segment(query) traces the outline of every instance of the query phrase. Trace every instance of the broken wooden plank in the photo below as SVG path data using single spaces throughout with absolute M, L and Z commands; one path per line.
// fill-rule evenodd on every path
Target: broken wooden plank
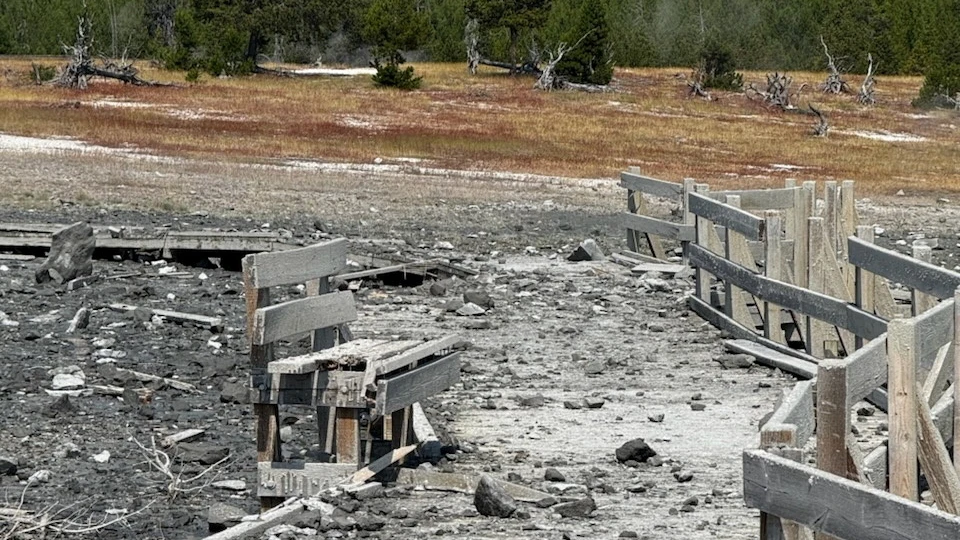
M 108 363 L 102 365 L 100 369 L 104 376 L 111 377 L 117 379 L 132 378 L 142 382 L 157 382 L 178 390 L 195 393 L 201 393 L 195 385 L 177 380 L 144 373 L 124 368 L 117 367 L 113 364 Z
M 815 377 L 817 372 L 817 365 L 812 356 L 807 359 L 802 359 L 788 355 L 748 340 L 736 339 L 723 341 L 725 348 L 732 352 L 751 355 L 761 364 L 778 369 L 784 372 L 789 373 L 804 379 L 811 379 Z
M 471 475 L 428 471 L 417 469 L 400 469 L 397 480 L 397 484 L 406 484 L 427 490 L 443 491 L 470 494 L 474 493 L 480 480 L 480 475 Z M 535 503 L 550 497 L 549 494 L 516 484 L 494 479 L 507 493 L 515 499 L 522 502 Z
M 422 360 L 443 351 L 454 348 L 463 341 L 459 335 L 451 335 L 429 341 L 405 351 L 401 354 L 389 357 L 377 358 L 367 364 L 365 385 L 372 384 L 377 376 L 388 374 L 407 367 L 418 361 Z
M 721 202 L 715 201 L 698 193 L 691 193 L 689 197 L 690 211 L 695 214 L 743 235 L 746 239 L 758 241 L 764 239 L 764 221 L 748 212 Z
M 737 323 L 721 312 L 715 309 L 707 302 L 695 296 L 689 296 L 688 301 L 688 307 L 703 319 L 715 327 L 728 332 L 735 338 L 757 343 L 788 356 L 805 360 L 814 358 L 800 351 L 795 350 L 767 339 Z
M 281 524 L 294 521 L 299 515 L 305 512 L 304 502 L 299 498 L 294 498 L 286 501 L 279 506 L 258 514 L 248 516 L 236 525 L 218 533 L 205 537 L 205 540 L 247 540 L 260 537 L 266 530 Z M 333 511 L 333 506 L 317 501 L 310 505 L 315 508 L 324 506 L 328 507 L 324 513 L 329 516 Z
M 671 222 L 650 217 L 627 212 L 625 212 L 620 215 L 621 224 L 628 229 L 646 234 L 651 234 L 665 238 L 682 241 L 692 241 L 694 238 L 694 226 Z
M 339 291 L 331 293 L 299 299 L 258 309 L 255 311 L 252 332 L 253 344 L 260 345 L 274 342 L 321 328 L 331 327 L 358 319 L 352 294 L 348 291 Z
M 767 426 L 786 425 L 791 425 L 795 427 L 795 438 L 793 445 L 802 448 L 813 434 L 815 429 L 815 416 L 814 395 L 815 381 L 799 381 L 784 399 L 768 420 L 761 432 L 765 431 Z
M 305 283 L 311 280 L 334 275 L 345 268 L 348 242 L 345 238 L 301 248 L 272 253 L 257 253 L 244 257 L 244 264 L 251 268 L 252 286 L 258 288 Z
M 211 330 L 216 333 L 223 331 L 223 323 L 221 318 L 180 312 L 162 309 L 143 307 L 154 314 L 172 322 L 190 325 Z M 142 308 L 137 306 L 120 303 L 113 303 L 108 306 L 111 310 L 123 312 L 132 311 Z
M 343 479 L 357 470 L 357 463 L 311 463 L 300 461 L 288 462 L 258 462 L 258 497 L 311 497 L 316 495 L 326 488 L 338 485 Z
M 642 262 L 631 267 L 631 273 L 636 274 L 644 274 L 650 272 L 657 272 L 668 276 L 672 276 L 688 269 L 688 266 L 681 264 L 655 263 L 644 263 Z
M 956 289 L 960 286 L 960 273 L 954 272 L 875 245 L 852 236 L 848 241 L 850 263 L 889 280 L 934 296 L 939 299 L 952 298 Z
M 412 424 L 413 436 L 419 444 L 421 455 L 428 458 L 439 458 L 441 454 L 442 445 L 426 415 L 421 404 L 418 402 L 411 405 L 412 413 Z
M 672 199 L 677 198 L 681 195 L 683 188 L 682 184 L 655 179 L 631 172 L 621 172 L 620 179 L 621 177 L 620 186 L 627 189 L 644 193 L 653 196 Z
M 410 445 L 395 449 L 388 453 L 382 456 L 365 467 L 357 471 L 341 484 L 357 485 L 361 484 L 372 478 L 382 471 L 394 464 L 399 462 L 407 456 L 417 449 L 418 445 Z
M 612 253 L 609 258 L 613 261 L 623 265 L 632 267 L 641 264 L 645 263 L 664 264 L 663 260 L 643 254 L 630 251 L 626 251 L 622 253 Z
M 769 301 L 790 310 L 798 312 L 849 330 L 855 334 L 871 340 L 886 332 L 886 321 L 874 315 L 861 310 L 854 305 L 826 295 L 764 277 L 708 251 L 697 245 L 692 244 L 687 247 L 691 263 L 749 292 L 762 300 Z
M 460 379 L 460 352 L 454 352 L 443 357 L 420 365 L 415 368 L 401 374 L 381 379 L 377 383 L 377 391 L 375 413 L 385 415 L 430 397 L 458 383 Z
M 0 261 L 26 262 L 28 262 L 36 259 L 36 256 L 32 255 L 8 254 L 0 254 Z
M 918 454 L 922 470 L 928 482 L 933 495 L 939 509 L 957 515 L 960 511 L 960 481 L 955 470 L 946 446 L 933 420 L 931 411 L 927 401 L 923 395 L 921 386 L 918 382 L 916 396 L 917 400 L 916 409 L 919 414 L 917 418 L 918 428 Z
M 743 452 L 744 498 L 747 506 L 794 521 L 818 531 L 849 540 L 869 538 L 873 540 L 926 540 L 936 538 L 953 538 L 960 534 L 960 518 L 906 499 L 758 450 Z
M 161 446 L 167 448 L 182 442 L 188 442 L 197 439 L 205 433 L 206 430 L 194 428 L 184 430 L 166 437 L 161 440 Z

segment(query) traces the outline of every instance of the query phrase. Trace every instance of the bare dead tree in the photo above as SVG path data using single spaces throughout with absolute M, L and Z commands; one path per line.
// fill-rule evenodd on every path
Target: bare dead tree
M 466 24 L 464 41 L 467 49 L 468 69 L 471 74 L 475 74 L 481 59 L 481 56 L 478 50 L 479 36 L 479 22 L 475 19 L 470 19 Z
M 826 81 L 820 85 L 820 89 L 825 93 L 839 94 L 844 93 L 851 93 L 850 89 L 847 83 L 843 80 L 840 72 L 836 65 L 834 58 L 829 52 L 827 46 L 821 34 L 820 40 L 827 58 L 828 63 L 827 67 L 828 71 L 828 75 Z
M 689 93 L 692 96 L 700 97 L 707 100 L 711 100 L 712 98 L 710 94 L 706 91 L 704 86 L 706 77 L 706 70 L 705 61 L 701 59 L 697 66 L 692 73 L 690 78 L 687 82 Z
M 867 73 L 861 85 L 857 99 L 861 105 L 871 105 L 875 104 L 874 91 L 875 93 L 875 81 L 874 74 L 875 66 L 873 61 L 872 54 L 868 53 L 868 68 Z
M 95 64 L 92 53 L 94 40 L 91 21 L 86 12 L 85 2 L 83 12 L 78 18 L 78 28 L 74 45 L 61 45 L 64 51 L 70 58 L 69 62 L 62 70 L 55 82 L 58 86 L 77 89 L 85 89 L 90 79 L 95 76 L 110 78 L 138 86 L 170 86 L 164 84 L 144 80 L 139 78 L 138 71 L 133 65 L 132 61 L 126 61 L 126 50 L 119 62 L 103 59 L 99 66 Z
M 774 72 L 766 75 L 766 91 L 759 90 L 753 83 L 749 84 L 745 93 L 749 99 L 761 99 L 763 103 L 785 110 L 796 108 L 791 103 L 792 95 L 790 89 L 792 82 L 792 78 L 785 73 Z M 799 97 L 800 92 L 807 86 L 804 83 L 797 91 L 795 96 Z
M 821 137 L 826 137 L 829 129 L 829 125 L 826 116 L 819 110 L 812 105 L 814 104 L 809 104 L 808 106 L 810 110 L 817 118 L 817 123 L 814 127 L 813 132 L 814 136 Z
M 939 97 L 943 99 L 943 101 L 952 105 L 955 110 L 960 110 L 960 92 L 957 92 L 953 97 L 945 93 L 939 94 Z
M 561 61 L 563 57 L 572 47 L 568 47 L 565 43 L 560 43 L 557 48 L 556 52 L 549 51 L 550 58 L 542 69 L 541 73 L 534 85 L 536 89 L 549 91 L 562 87 L 563 80 L 557 77 L 554 72 L 556 65 Z

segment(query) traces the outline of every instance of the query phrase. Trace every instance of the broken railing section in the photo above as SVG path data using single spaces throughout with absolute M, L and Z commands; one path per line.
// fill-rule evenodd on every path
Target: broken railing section
M 243 259 L 244 279 L 247 303 L 247 331 L 251 344 L 252 388 L 257 430 L 259 493 L 262 508 L 274 507 L 288 497 L 309 497 L 340 481 L 346 472 L 368 471 L 370 478 L 383 468 L 406 457 L 405 449 L 415 441 L 426 443 L 424 450 L 436 450 L 436 437 L 421 426 L 418 433 L 419 403 L 460 382 L 460 338 L 453 335 L 427 341 L 363 340 L 345 341 L 344 326 L 358 318 L 351 291 L 337 291 L 331 280 L 340 278 L 347 265 L 347 240 L 341 239 L 298 249 L 249 255 Z M 278 407 L 287 405 L 316 407 L 319 432 L 319 446 L 323 456 L 321 463 L 281 462 Z M 306 335 L 312 335 L 312 353 L 275 359 L 273 343 Z M 271 303 L 271 287 L 305 284 L 308 296 L 277 304 Z

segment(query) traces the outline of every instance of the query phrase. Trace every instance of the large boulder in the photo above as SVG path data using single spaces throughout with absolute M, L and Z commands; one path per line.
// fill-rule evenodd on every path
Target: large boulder
M 628 461 L 634 461 L 640 463 L 646 462 L 650 458 L 658 454 L 641 438 L 636 438 L 625 443 L 616 450 L 616 458 L 620 463 L 624 463 Z
M 61 284 L 81 276 L 91 275 L 93 270 L 92 258 L 96 244 L 93 228 L 88 224 L 79 222 L 54 232 L 52 237 L 51 246 L 47 259 L 35 273 L 36 283 L 45 283 L 51 281 Z
M 481 515 L 488 516 L 506 518 L 514 514 L 517 510 L 517 505 L 514 499 L 500 486 L 489 476 L 483 474 L 475 491 L 474 503 L 477 510 Z

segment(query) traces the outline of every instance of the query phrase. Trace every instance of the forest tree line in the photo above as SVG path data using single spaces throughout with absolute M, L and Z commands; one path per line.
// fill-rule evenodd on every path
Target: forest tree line
M 480 47 L 485 57 L 506 59 L 581 39 L 583 14 L 600 9 L 605 16 L 607 45 L 612 63 L 619 66 L 693 66 L 708 44 L 730 52 L 737 68 L 771 70 L 822 70 L 825 64 L 821 36 L 844 71 L 864 72 L 870 52 L 881 74 L 924 74 L 944 81 L 951 91 L 960 91 L 960 0 L 85 0 L 3 0 L 0 4 L 0 54 L 44 55 L 61 53 L 61 44 L 72 42 L 79 16 L 85 9 L 92 21 L 99 54 L 156 59 L 171 67 L 197 67 L 212 72 L 239 72 L 261 61 L 364 63 L 377 48 L 399 48 L 413 60 L 465 61 L 464 31 L 470 18 L 481 18 Z

